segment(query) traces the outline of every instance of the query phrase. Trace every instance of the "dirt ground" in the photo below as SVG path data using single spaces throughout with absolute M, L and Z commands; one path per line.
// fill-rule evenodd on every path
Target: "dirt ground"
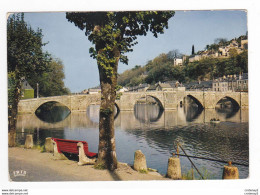
M 124 180 L 122 181 L 133 180 L 169 180 L 156 172 L 140 173 L 134 170 L 128 165 L 124 163 L 119 163 L 119 167 L 113 172 L 106 170 L 98 170 L 93 168 L 93 165 L 78 166 L 76 161 L 70 160 L 54 160 L 52 153 L 42 153 L 36 149 L 25 149 L 17 147 L 7 149 L 9 150 L 9 169 L 10 179 L 13 181 L 117 181 Z

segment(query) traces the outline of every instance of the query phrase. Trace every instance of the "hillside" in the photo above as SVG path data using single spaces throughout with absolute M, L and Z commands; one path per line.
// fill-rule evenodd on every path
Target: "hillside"
M 211 80 L 218 77 L 225 75 L 238 74 L 242 72 L 247 74 L 248 70 L 248 55 L 247 48 L 241 48 L 241 40 L 246 38 L 246 36 L 240 36 L 239 38 L 228 41 L 224 39 L 219 39 L 218 42 L 211 45 L 207 45 L 204 51 L 199 51 L 193 55 L 182 57 L 185 56 L 177 52 L 177 50 L 173 50 L 167 53 L 168 54 L 163 53 L 156 57 L 152 60 L 148 61 L 146 65 L 142 67 L 137 65 L 132 69 L 126 71 L 119 75 L 118 84 L 124 86 L 135 86 L 142 83 L 154 84 L 160 81 L 162 82 L 174 80 L 178 80 L 179 82 L 184 83 L 201 80 Z M 176 59 L 180 59 L 182 58 L 184 62 L 180 65 L 176 65 Z M 231 47 L 230 45 L 235 42 L 238 46 Z M 198 57 L 199 61 L 194 57 Z

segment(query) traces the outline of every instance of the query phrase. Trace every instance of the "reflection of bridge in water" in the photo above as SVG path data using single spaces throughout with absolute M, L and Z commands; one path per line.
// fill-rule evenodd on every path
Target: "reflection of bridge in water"
M 206 109 L 201 112 L 198 116 L 196 114 L 194 118 L 187 118 L 187 112 L 184 108 L 180 108 L 176 110 L 166 110 L 161 113 L 158 112 L 157 119 L 155 115 L 153 120 L 143 120 L 147 117 L 146 114 L 143 110 L 135 111 L 140 113 L 137 114 L 132 111 L 121 111 L 118 116 L 115 120 L 115 127 L 121 127 L 121 129 L 129 130 L 133 129 L 146 128 L 163 128 L 167 129 L 176 126 L 183 126 L 189 124 L 190 122 L 195 123 L 205 123 L 210 122 L 210 119 L 214 118 L 218 118 L 222 121 L 239 122 L 248 122 L 248 110 L 239 109 L 233 116 L 227 119 L 225 114 L 218 113 L 215 109 Z M 55 123 L 48 123 L 41 120 L 34 114 L 26 114 L 18 115 L 18 119 L 17 124 L 18 129 L 23 128 L 30 129 L 38 127 L 45 129 L 62 129 L 66 127 L 71 128 L 78 128 L 82 127 L 93 128 L 98 128 L 98 120 L 97 120 L 91 116 L 88 116 L 86 112 L 73 112 L 62 121 Z M 94 112 L 97 112 L 93 115 L 98 116 L 98 108 L 96 111 L 91 110 L 92 116 Z

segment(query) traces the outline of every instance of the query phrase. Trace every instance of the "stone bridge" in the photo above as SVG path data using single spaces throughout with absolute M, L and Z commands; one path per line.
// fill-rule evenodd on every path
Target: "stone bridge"
M 100 103 L 100 98 L 101 98 L 100 94 L 92 94 L 90 95 L 72 95 L 58 96 L 46 97 L 29 99 L 21 100 L 18 105 L 18 113 L 33 113 L 43 104 L 49 102 L 57 102 L 64 105 L 65 106 L 72 112 L 81 111 L 86 111 L 89 105 L 99 105 Z
M 193 99 L 197 104 L 205 109 L 215 109 L 216 105 L 221 99 L 226 98 L 230 100 L 241 108 L 248 108 L 248 93 L 242 92 L 232 92 L 196 91 L 173 91 L 169 92 L 157 91 L 152 92 L 126 92 L 121 96 L 120 100 L 116 100 L 116 106 L 119 110 L 124 111 L 129 111 L 134 110 L 134 106 L 138 99 L 139 100 L 148 97 L 153 97 L 159 104 L 164 110 L 172 110 L 177 109 L 180 104 L 184 104 L 186 102 L 186 98 L 189 97 Z M 86 111 L 89 105 L 100 105 L 101 94 L 89 94 L 87 95 L 74 95 L 58 96 L 38 98 L 31 99 L 21 100 L 18 105 L 18 113 L 33 113 L 43 104 L 47 102 L 58 102 L 69 108 L 71 112 Z

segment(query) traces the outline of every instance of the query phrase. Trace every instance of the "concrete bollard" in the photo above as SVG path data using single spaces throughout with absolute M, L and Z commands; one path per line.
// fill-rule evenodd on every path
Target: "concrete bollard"
M 225 179 L 239 179 L 239 172 L 237 167 L 233 166 L 232 166 L 231 162 L 228 162 L 228 166 L 224 165 L 223 175 L 222 178 Z
M 145 155 L 140 151 L 142 150 L 138 150 L 135 152 L 134 165 L 134 169 L 137 171 L 147 171 L 147 167 Z
M 24 148 L 29 149 L 29 148 L 33 148 L 33 135 L 29 134 L 31 135 L 27 135 L 26 138 Z
M 51 143 L 52 141 L 54 151 L 53 154 L 55 160 L 68 160 L 68 159 L 63 153 L 59 153 L 58 151 L 57 144 L 55 141 L 51 140 Z
M 177 157 L 170 157 L 168 161 L 167 177 L 171 178 L 172 179 L 178 180 L 182 178 L 181 173 L 181 168 L 180 159 Z
M 45 148 L 46 152 L 53 153 L 54 151 L 54 146 L 52 142 L 51 137 L 47 137 L 45 140 Z
M 96 160 L 96 158 L 92 159 L 88 158 L 85 154 L 84 150 L 84 146 L 82 142 L 78 142 L 77 144 L 79 153 L 79 160 L 78 165 L 94 165 Z

